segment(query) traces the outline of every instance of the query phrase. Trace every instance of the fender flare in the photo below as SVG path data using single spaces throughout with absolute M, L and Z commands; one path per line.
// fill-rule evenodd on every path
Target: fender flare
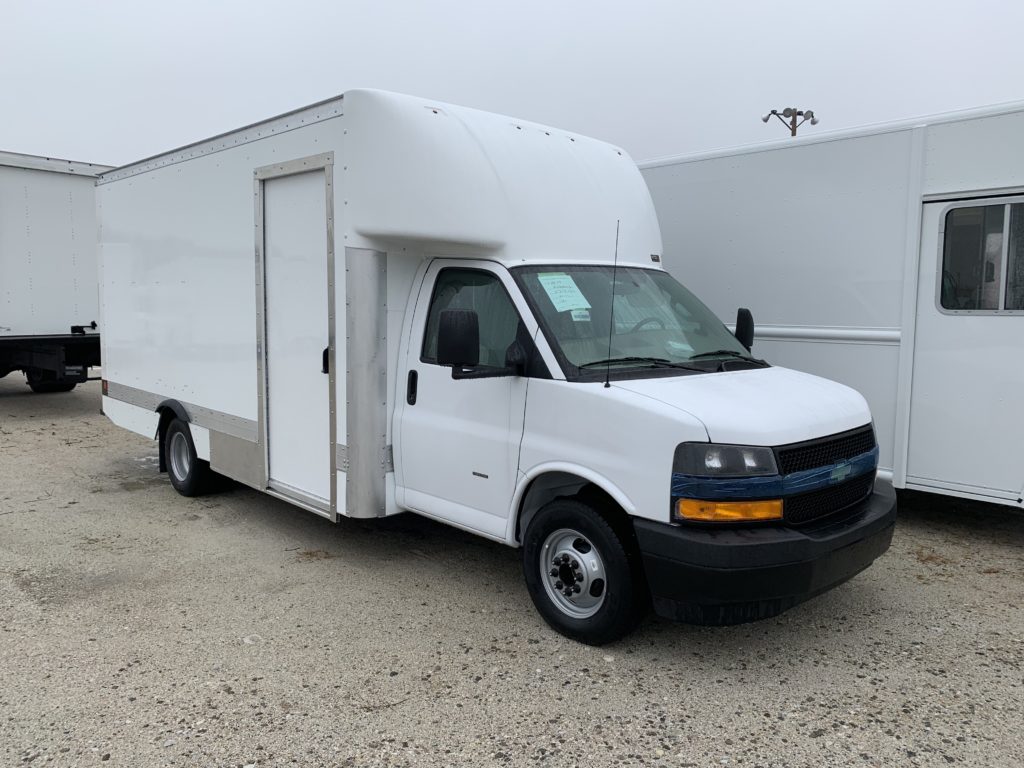
M 565 461 L 550 461 L 536 465 L 521 475 L 512 498 L 506 531 L 506 543 L 512 546 L 519 546 L 516 535 L 521 505 L 527 491 L 533 481 L 542 475 L 555 472 L 575 475 L 599 488 L 615 501 L 628 516 L 636 516 L 636 506 L 630 499 L 616 484 L 606 477 L 584 466 Z

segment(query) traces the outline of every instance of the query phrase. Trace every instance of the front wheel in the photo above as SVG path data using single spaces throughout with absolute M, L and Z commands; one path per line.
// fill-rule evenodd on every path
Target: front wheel
M 565 636 L 590 645 L 599 645 L 613 641 L 629 633 L 645 614 L 647 602 L 642 570 L 633 539 L 593 507 L 574 499 L 556 499 L 543 507 L 532 520 L 524 537 L 523 556 L 525 578 L 530 595 L 537 609 L 551 627 Z
M 169 422 L 164 434 L 164 454 L 166 466 L 172 486 L 181 494 L 189 497 L 201 495 L 209 488 L 211 473 L 208 462 L 199 459 L 187 423 L 175 418 Z

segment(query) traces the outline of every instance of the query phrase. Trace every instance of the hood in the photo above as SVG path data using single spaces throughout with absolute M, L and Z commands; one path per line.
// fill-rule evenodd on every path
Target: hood
M 687 412 L 703 423 L 712 442 L 722 443 L 773 446 L 808 440 L 863 426 L 871 420 L 870 410 L 864 398 L 855 390 L 830 380 L 780 367 L 622 381 L 612 386 L 648 397 Z

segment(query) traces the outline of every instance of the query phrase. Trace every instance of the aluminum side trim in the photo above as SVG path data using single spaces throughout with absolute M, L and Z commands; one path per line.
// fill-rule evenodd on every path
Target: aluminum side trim
M 352 517 L 381 517 L 386 513 L 387 430 L 387 254 L 381 251 L 346 247 L 344 251 L 346 312 L 346 417 L 345 456 L 349 469 L 346 481 L 345 513 Z
M 349 472 L 349 453 L 348 446 L 343 444 L 337 445 L 335 454 L 337 471 L 345 472 Z M 386 445 L 383 450 L 382 463 L 385 473 L 394 472 L 393 445 Z
M 851 343 L 861 343 L 885 345 L 899 345 L 901 341 L 901 331 L 897 328 L 820 327 L 800 326 L 780 326 L 760 325 L 755 328 L 755 338 L 768 340 L 842 342 Z
M 202 427 L 253 443 L 257 442 L 258 426 L 256 421 L 221 412 L 170 397 L 114 382 L 107 381 L 107 396 L 113 399 L 153 411 L 164 401 L 174 399 L 184 407 L 188 415 L 190 422 Z
M 89 177 L 96 177 L 105 172 L 112 170 L 112 166 L 99 165 L 85 162 L 37 156 L 11 152 L 0 151 L 0 166 L 29 170 L 35 170 Z
M 263 469 L 263 452 L 259 443 L 245 440 L 214 430 L 209 430 L 210 448 L 210 466 L 215 471 L 258 490 L 266 490 L 266 480 Z
M 336 117 L 343 115 L 343 96 L 337 96 L 290 112 L 157 155 L 102 173 L 96 185 L 101 185 L 206 155 L 215 153 Z

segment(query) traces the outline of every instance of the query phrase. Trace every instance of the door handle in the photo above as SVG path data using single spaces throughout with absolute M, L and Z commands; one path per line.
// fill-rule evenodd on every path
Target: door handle
M 330 374 L 329 365 L 329 347 L 324 349 L 322 355 L 322 373 L 326 374 Z
M 416 370 L 410 370 L 408 374 L 407 385 L 407 403 L 410 405 L 415 405 L 417 397 L 418 374 Z

